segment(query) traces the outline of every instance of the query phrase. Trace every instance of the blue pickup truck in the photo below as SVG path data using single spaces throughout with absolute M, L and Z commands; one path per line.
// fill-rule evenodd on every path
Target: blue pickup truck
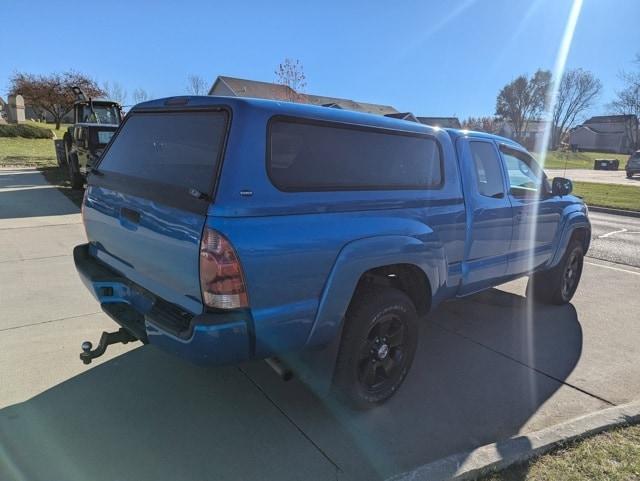
M 538 302 L 561 304 L 569 302 L 577 288 L 591 235 L 586 204 L 571 194 L 571 181 L 558 177 L 550 184 L 541 168 L 525 149 L 508 139 L 482 133 L 435 128 L 413 122 L 331 108 L 265 100 L 216 97 L 176 97 L 141 103 L 131 110 L 90 175 L 81 211 L 89 243 L 75 247 L 74 260 L 81 277 L 108 315 L 122 327 L 116 332 L 104 334 L 97 348 L 86 342 L 81 357 L 87 364 L 111 343 L 140 340 L 200 364 L 236 363 L 339 342 L 332 382 L 338 393 L 355 407 L 368 407 L 385 401 L 396 392 L 411 367 L 417 344 L 418 319 L 445 300 L 469 295 L 518 277 L 529 276 L 528 294 Z

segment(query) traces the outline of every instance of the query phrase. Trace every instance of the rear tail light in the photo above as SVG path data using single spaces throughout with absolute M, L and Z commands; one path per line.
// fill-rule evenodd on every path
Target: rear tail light
M 203 303 L 208 307 L 223 309 L 231 309 L 248 307 L 248 299 L 241 266 L 234 249 L 226 238 L 214 230 L 205 227 L 200 247 L 200 283 Z

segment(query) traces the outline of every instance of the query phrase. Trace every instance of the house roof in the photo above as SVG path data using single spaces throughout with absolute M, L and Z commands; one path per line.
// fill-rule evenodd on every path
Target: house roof
M 268 99 L 285 100 L 294 98 L 297 94 L 293 89 L 285 85 L 273 83 L 258 81 L 237 78 L 224 76 L 218 76 L 210 90 L 208 95 L 212 95 L 215 87 L 218 82 L 222 82 L 230 88 L 236 96 L 242 97 L 263 98 Z
M 348 99 L 339 98 L 324 96 L 309 94 L 299 94 L 301 98 L 314 105 L 335 106 L 345 109 L 368 113 L 383 115 L 397 112 L 397 110 L 391 106 L 360 102 Z
M 385 116 L 393 118 L 397 118 L 399 119 L 406 120 L 414 122 L 419 122 L 417 118 L 413 113 L 409 112 L 397 112 L 395 113 L 391 113 L 385 114 Z
M 209 95 L 213 95 L 215 87 L 219 82 L 223 82 L 237 97 L 247 97 L 283 100 L 298 99 L 299 101 L 315 105 L 325 106 L 368 113 L 383 115 L 391 113 L 397 113 L 396 109 L 390 106 L 356 101 L 348 99 L 309 94 L 299 93 L 287 86 L 279 84 L 224 76 L 218 76 L 212 87 L 209 91 Z
M 581 125 L 577 126 L 570 130 L 572 133 L 579 130 L 585 130 L 596 134 L 603 135 L 615 135 L 626 134 L 624 129 L 612 131 L 603 131 L 599 129 L 594 128 L 586 124 Z
M 584 124 L 601 123 L 619 123 L 619 122 L 623 123 L 629 120 L 637 120 L 637 116 L 630 114 L 628 115 L 617 115 L 595 116 L 590 118 L 584 122 Z
M 416 118 L 420 123 L 428 125 L 436 126 L 444 128 L 452 128 L 461 129 L 461 123 L 457 117 L 426 117 L 420 116 Z

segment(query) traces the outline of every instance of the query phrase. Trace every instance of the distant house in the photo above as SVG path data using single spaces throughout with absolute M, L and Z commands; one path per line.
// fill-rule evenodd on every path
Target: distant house
M 499 128 L 497 134 L 514 140 L 520 143 L 529 150 L 533 150 L 542 145 L 542 141 L 546 130 L 551 127 L 551 122 L 543 120 L 530 120 L 518 137 L 512 125 L 509 121 L 502 121 L 498 122 Z
M 461 129 L 461 123 L 457 117 L 417 117 L 417 119 L 420 123 L 437 127 L 446 128 L 450 128 Z
M 396 113 L 397 111 L 394 107 L 390 106 L 363 102 L 346 99 L 331 97 L 308 94 L 298 94 L 302 96 L 302 101 L 315 105 L 328 106 L 367 113 L 382 115 L 386 115 L 392 113 Z
M 358 101 L 348 99 L 309 94 L 297 92 L 288 86 L 279 84 L 224 76 L 218 76 L 209 91 L 208 95 L 248 97 L 300 102 L 332 108 L 342 109 L 380 115 L 445 128 L 462 128 L 459 119 L 455 117 L 418 117 L 410 112 L 401 112 L 392 106 Z
M 596 151 L 616 153 L 630 153 L 636 149 L 640 140 L 638 118 L 634 115 L 611 115 L 607 116 L 598 116 L 592 117 L 580 125 L 571 130 L 569 136 L 569 144 L 575 149 L 587 151 Z
M 298 95 L 295 91 L 286 85 L 222 76 L 218 76 L 208 94 L 209 95 L 230 96 L 243 97 L 262 98 L 278 100 L 293 100 Z
M 398 112 L 394 107 L 383 105 L 361 102 L 347 99 L 300 93 L 285 85 L 224 76 L 218 76 L 208 93 L 210 95 L 262 98 L 289 101 L 294 101 L 333 108 L 337 108 L 381 115 L 393 114 Z

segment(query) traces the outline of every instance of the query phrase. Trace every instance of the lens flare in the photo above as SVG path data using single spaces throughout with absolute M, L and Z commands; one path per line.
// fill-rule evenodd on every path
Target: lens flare
M 583 0 L 574 0 L 571 7 L 552 73 L 552 79 L 547 96 L 547 107 L 545 113 L 545 126 L 541 140 L 536 146 L 536 150 L 539 154 L 540 165 L 544 169 L 552 132 L 551 118 L 556 104 L 560 82 L 564 73 L 568 56 L 577 24 L 583 5 Z M 529 301 L 527 304 L 526 335 L 528 364 L 533 367 L 535 365 L 534 352 L 535 343 L 533 325 L 534 319 L 533 302 Z M 529 258 L 529 270 L 531 271 L 536 267 L 534 263 L 537 232 L 537 223 L 533 221 L 530 225 L 529 240 L 530 238 L 529 252 L 533 254 Z M 530 388 L 531 402 L 534 403 L 537 398 L 537 389 L 534 376 L 530 376 Z M 531 207 L 533 219 L 538 219 L 539 203 L 534 201 Z

